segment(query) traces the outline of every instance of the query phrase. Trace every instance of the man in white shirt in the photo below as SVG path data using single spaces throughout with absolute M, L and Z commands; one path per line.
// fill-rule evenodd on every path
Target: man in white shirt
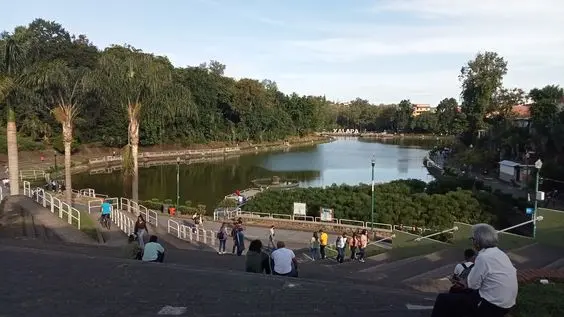
M 336 248 L 338 252 L 337 258 L 337 262 L 342 263 L 343 263 L 345 256 L 345 249 L 347 241 L 347 238 L 346 233 L 344 233 L 336 239 Z
M 297 277 L 298 268 L 298 264 L 296 260 L 294 252 L 292 250 L 285 248 L 285 243 L 282 241 L 278 241 L 276 250 L 272 252 L 271 257 L 273 261 L 273 275 L 292 276 Z
M 515 304 L 517 295 L 518 287 L 516 270 L 507 255 L 497 247 L 498 241 L 497 231 L 491 226 L 487 224 L 478 224 L 473 226 L 471 239 L 475 248 L 478 252 L 474 265 L 468 276 L 466 285 L 472 292 L 444 294 L 439 294 L 434 305 L 432 317 L 471 315 L 483 317 L 504 317 Z
M 147 262 L 163 262 L 164 257 L 164 253 L 165 251 L 161 244 L 160 245 L 157 241 L 157 236 L 153 235 L 149 238 L 149 243 L 145 244 L 143 252 L 142 261 Z
M 274 225 L 272 225 L 269 231 L 269 240 L 268 245 L 269 249 L 270 247 L 274 248 L 276 245 L 274 241 L 275 241 L 275 234 Z

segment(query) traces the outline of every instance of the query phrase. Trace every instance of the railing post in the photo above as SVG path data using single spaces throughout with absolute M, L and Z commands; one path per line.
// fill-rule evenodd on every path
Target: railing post
M 71 224 L 72 224 L 72 207 L 69 203 L 68 205 L 68 223 Z
M 60 218 L 62 219 L 63 215 L 63 208 L 62 203 L 59 199 L 58 201 L 59 201 L 58 205 L 59 217 Z
M 46 207 L 46 203 L 47 203 L 45 195 L 46 195 L 44 190 L 42 190 L 42 205 L 45 209 Z
M 54 212 L 54 202 L 53 195 L 50 195 L 50 209 L 53 214 Z

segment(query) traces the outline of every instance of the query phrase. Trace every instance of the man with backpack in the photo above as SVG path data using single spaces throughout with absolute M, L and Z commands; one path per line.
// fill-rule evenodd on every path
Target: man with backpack
M 474 266 L 475 255 L 475 251 L 471 249 L 466 249 L 464 252 L 465 261 L 456 265 L 454 270 L 454 274 L 451 280 L 453 284 L 449 292 L 452 293 L 458 293 L 467 291 L 466 284 L 465 280 L 466 280 L 470 272 Z

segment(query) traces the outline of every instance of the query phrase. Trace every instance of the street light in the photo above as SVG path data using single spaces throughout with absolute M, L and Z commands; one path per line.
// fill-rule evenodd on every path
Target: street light
M 177 191 L 176 200 L 176 208 L 178 208 L 179 204 L 179 197 L 180 199 L 179 192 L 179 173 L 180 157 L 177 157 L 177 161 L 176 159 L 177 165 L 177 176 L 176 180 L 177 186 L 176 186 Z
M 533 238 L 536 238 L 536 232 L 537 212 L 538 202 L 539 184 L 539 180 L 540 168 L 541 170 L 543 164 L 541 160 L 539 158 L 535 163 L 534 165 L 536 169 L 535 188 L 534 206 L 533 217 Z
M 374 180 L 374 171 L 375 163 L 375 159 L 374 156 L 372 160 L 371 159 L 372 174 L 371 172 L 372 178 L 371 176 L 372 181 L 372 185 L 371 192 L 372 195 L 371 200 L 371 227 L 373 232 L 374 230 L 374 204 L 375 196 L 374 189 L 375 185 Z

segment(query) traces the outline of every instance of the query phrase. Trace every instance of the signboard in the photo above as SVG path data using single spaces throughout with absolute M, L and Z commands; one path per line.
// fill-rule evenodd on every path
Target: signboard
M 298 216 L 306 216 L 306 204 L 304 203 L 300 203 L 294 202 L 293 213 L 293 215 Z
M 320 220 L 323 221 L 332 222 L 333 220 L 333 209 L 320 207 Z
M 526 214 L 529 215 L 533 214 L 534 210 L 533 208 L 526 208 Z

